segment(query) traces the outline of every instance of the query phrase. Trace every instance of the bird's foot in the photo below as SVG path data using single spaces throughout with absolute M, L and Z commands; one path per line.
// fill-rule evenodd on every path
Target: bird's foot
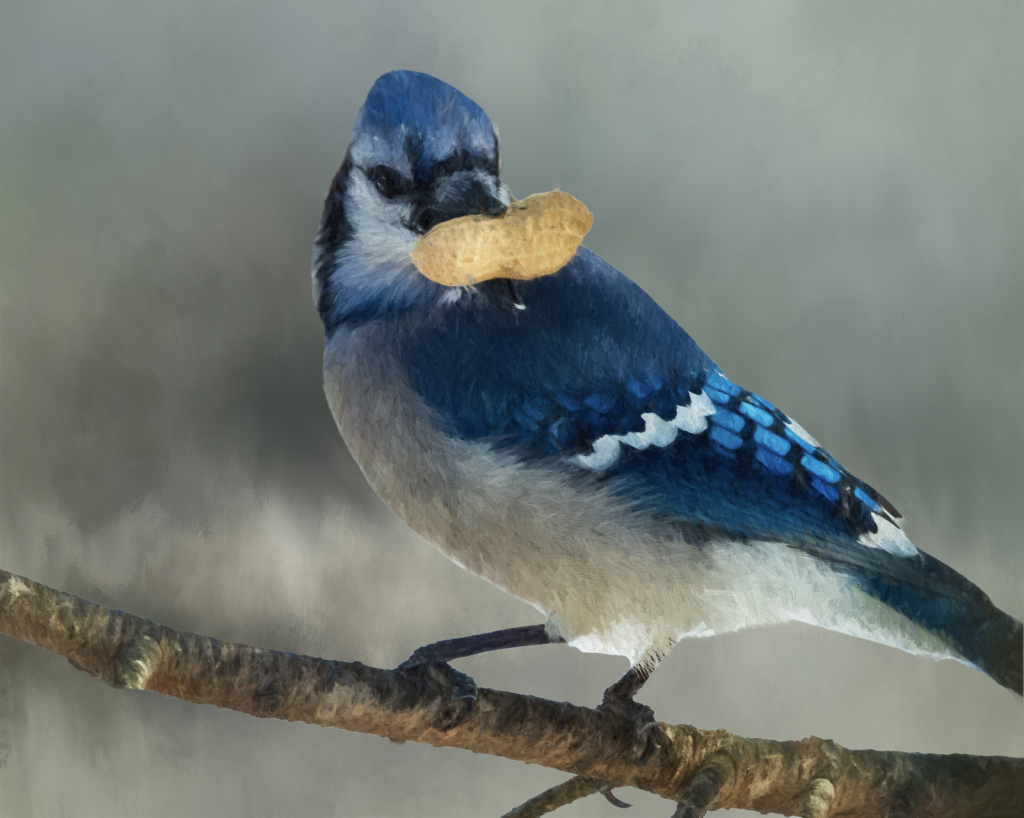
M 402 670 L 407 670 L 414 667 L 425 665 L 430 663 L 430 658 L 426 655 L 426 651 L 432 646 L 428 645 L 417 649 L 405 660 L 399 664 L 397 669 Z
M 645 761 L 657 747 L 657 722 L 652 708 L 647 705 L 637 702 L 630 697 L 622 697 L 606 692 L 602 702 L 596 709 L 600 712 L 605 713 L 624 723 L 630 734 L 631 752 L 635 760 L 639 762 Z
M 446 662 L 424 661 L 414 654 L 399 665 L 397 669 L 421 686 L 442 695 L 450 690 L 454 699 L 466 703 L 468 711 L 471 711 L 477 699 L 478 687 L 472 677 L 454 668 Z
M 601 704 L 596 709 L 616 716 L 638 727 L 648 730 L 656 724 L 653 710 L 650 706 L 637 702 L 632 698 L 617 697 L 606 693 Z

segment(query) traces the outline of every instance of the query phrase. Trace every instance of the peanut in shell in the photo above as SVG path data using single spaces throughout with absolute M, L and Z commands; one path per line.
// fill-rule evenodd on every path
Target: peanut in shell
M 593 216 L 584 205 L 568 193 L 557 191 L 533 195 L 521 201 L 513 201 L 503 216 L 493 217 L 479 215 L 465 216 L 440 223 L 421 237 L 411 253 L 412 262 L 424 276 L 444 286 L 466 286 L 496 278 L 528 280 L 555 273 L 570 261 L 592 224 Z

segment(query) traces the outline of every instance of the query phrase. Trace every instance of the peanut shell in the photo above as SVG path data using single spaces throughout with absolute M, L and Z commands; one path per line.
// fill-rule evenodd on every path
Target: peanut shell
M 527 280 L 555 273 L 570 261 L 592 224 L 593 216 L 584 205 L 568 193 L 557 191 L 533 195 L 522 201 L 513 201 L 505 213 L 498 217 L 478 215 L 460 217 L 438 224 L 420 238 L 410 254 L 414 264 L 423 275 L 444 286 L 465 286 L 496 278 Z

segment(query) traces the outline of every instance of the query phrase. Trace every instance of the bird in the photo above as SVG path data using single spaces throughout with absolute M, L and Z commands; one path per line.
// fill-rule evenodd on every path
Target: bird
M 519 646 L 565 643 L 582 651 L 627 657 L 631 668 L 606 690 L 600 706 L 641 720 L 643 707 L 633 697 L 679 640 L 786 622 L 803 622 L 936 659 L 951 658 L 980 670 L 1021 696 L 1024 656 L 1021 622 L 997 608 L 982 589 L 908 540 L 895 505 L 846 469 L 794 420 L 766 400 L 732 381 L 677 322 L 634 282 L 580 243 L 556 269 L 531 278 L 492 271 L 463 282 L 443 283 L 426 276 L 414 260 L 416 249 L 446 226 L 466 223 L 499 229 L 517 203 L 501 178 L 499 132 L 479 105 L 451 86 L 423 72 L 394 71 L 377 78 L 360 109 L 344 159 L 330 185 L 312 252 L 313 296 L 325 329 L 324 392 L 343 440 L 376 493 L 406 523 L 457 564 L 532 605 L 544 623 L 440 641 L 416 650 L 400 667 L 442 666 L 459 657 Z

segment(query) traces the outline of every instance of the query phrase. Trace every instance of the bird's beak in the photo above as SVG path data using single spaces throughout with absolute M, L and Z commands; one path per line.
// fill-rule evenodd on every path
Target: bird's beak
M 562 190 L 531 196 L 521 202 L 510 199 L 508 206 L 499 216 L 480 213 L 445 220 L 430 228 L 417 242 L 411 254 L 412 262 L 425 277 L 445 286 L 466 286 L 497 278 L 528 280 L 555 273 L 571 260 L 592 224 L 593 216 L 583 204 Z
M 422 235 L 438 224 L 457 218 L 470 215 L 500 216 L 508 208 L 511 198 L 509 191 L 496 177 L 480 170 L 463 170 L 438 178 L 423 198 L 413 215 L 413 228 Z

